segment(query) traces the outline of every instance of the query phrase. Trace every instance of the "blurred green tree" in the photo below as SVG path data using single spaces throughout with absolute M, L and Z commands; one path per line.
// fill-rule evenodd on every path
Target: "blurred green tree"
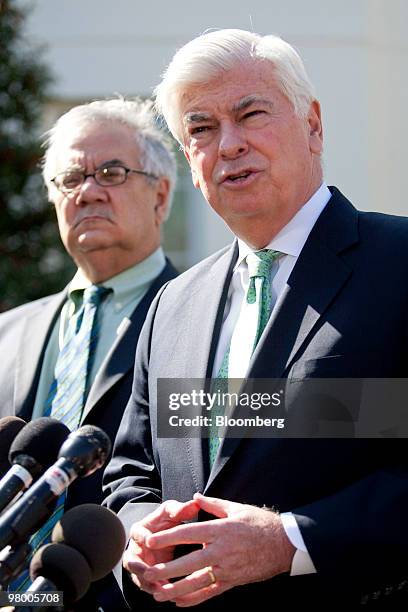
M 17 7 L 13 0 L 0 0 L 0 312 L 20 304 L 60 290 L 73 272 L 72 264 L 60 241 L 53 208 L 47 201 L 46 191 L 42 181 L 40 169 L 41 148 L 39 138 L 39 129 L 45 102 L 47 88 L 51 81 L 50 72 L 42 60 L 41 49 L 30 47 L 24 41 L 24 24 L 27 11 Z

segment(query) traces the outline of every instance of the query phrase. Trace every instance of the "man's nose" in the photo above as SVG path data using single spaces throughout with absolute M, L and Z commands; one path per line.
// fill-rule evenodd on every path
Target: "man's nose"
M 248 143 L 245 134 L 245 130 L 240 126 L 233 122 L 229 122 L 220 126 L 221 134 L 219 144 L 219 155 L 223 158 L 233 159 L 240 156 L 248 151 Z
M 84 180 L 78 191 L 76 201 L 77 204 L 84 204 L 90 202 L 104 201 L 106 198 L 106 189 L 102 186 L 97 183 L 94 176 L 87 176 Z

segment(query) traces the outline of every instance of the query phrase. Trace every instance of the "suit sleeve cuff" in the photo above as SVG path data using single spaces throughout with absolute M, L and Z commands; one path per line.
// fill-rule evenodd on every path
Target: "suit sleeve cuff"
M 292 562 L 290 576 L 302 575 L 307 574 L 316 573 L 316 569 L 308 552 L 304 541 L 296 520 L 294 515 L 290 512 L 280 514 L 281 520 L 287 536 L 292 544 L 296 549 Z

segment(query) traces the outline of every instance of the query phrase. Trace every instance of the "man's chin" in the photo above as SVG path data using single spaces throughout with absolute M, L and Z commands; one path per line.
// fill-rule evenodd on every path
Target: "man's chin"
M 78 237 L 76 246 L 79 251 L 84 252 L 106 249 L 110 247 L 112 242 L 109 236 L 107 236 L 105 232 L 98 230 L 87 230 L 86 232 L 82 232 Z
M 265 193 L 260 194 L 256 192 L 252 194 L 244 192 L 241 193 L 237 192 L 231 197 L 226 197 L 214 203 L 214 205 L 210 204 L 216 213 L 226 220 L 230 217 L 242 217 L 262 215 L 270 211 L 271 206 L 266 204 L 266 197 Z

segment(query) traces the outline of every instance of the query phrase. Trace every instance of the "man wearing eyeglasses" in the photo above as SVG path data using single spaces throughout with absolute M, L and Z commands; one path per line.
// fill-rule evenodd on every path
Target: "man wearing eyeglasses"
M 157 125 L 149 102 L 116 99 L 95 102 L 73 108 L 59 119 L 47 135 L 43 172 L 50 200 L 55 206 L 61 239 L 77 267 L 76 275 L 63 291 L 12 310 L 0 316 L 0 349 L 3 356 L 0 365 L 0 417 L 12 414 L 28 420 L 44 416 L 59 418 L 72 429 L 90 423 L 101 427 L 113 441 L 131 390 L 136 343 L 149 306 L 159 288 L 178 274 L 160 248 L 161 225 L 168 216 L 176 175 L 175 159 L 169 141 Z M 89 477 L 77 480 L 69 489 L 64 510 L 84 502 L 102 503 L 101 469 Z M 107 589 L 98 603 L 89 600 L 80 608 L 90 612 L 100 606 L 106 610 L 121 611 L 121 600 L 109 600 Z M 92 296 L 87 306 L 87 296 Z

